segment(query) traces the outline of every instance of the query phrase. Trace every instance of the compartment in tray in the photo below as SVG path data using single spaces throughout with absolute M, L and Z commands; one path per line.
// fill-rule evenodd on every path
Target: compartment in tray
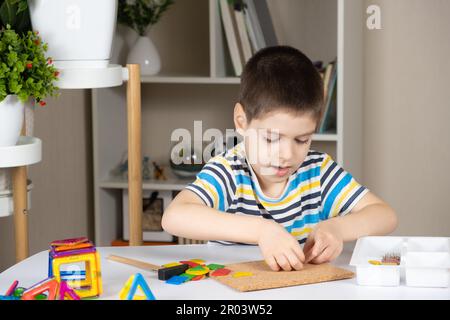
M 351 265 L 356 267 L 357 279 L 357 283 L 360 285 L 375 286 L 398 286 L 400 283 L 400 268 L 403 263 L 402 259 L 400 260 L 400 265 L 374 265 L 369 261 L 377 261 L 381 262 L 383 257 L 388 254 L 393 254 L 398 255 L 402 258 L 405 250 L 405 240 L 401 237 L 365 237 L 358 240 L 354 250 L 350 264 Z

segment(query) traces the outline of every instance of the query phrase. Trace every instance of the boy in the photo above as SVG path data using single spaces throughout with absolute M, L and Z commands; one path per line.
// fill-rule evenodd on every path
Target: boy
M 173 201 L 164 214 L 162 223 L 165 231 L 178 236 L 202 240 L 212 240 L 224 244 L 242 243 L 258 245 L 266 262 L 274 271 L 300 270 L 306 262 L 318 264 L 332 261 L 342 253 L 343 241 L 351 241 L 363 236 L 388 234 L 395 230 L 397 223 L 396 213 L 389 206 L 354 180 L 352 176 L 341 168 L 326 154 L 310 150 L 312 136 L 316 131 L 323 109 L 323 81 L 311 61 L 301 51 L 285 46 L 262 49 L 248 62 L 241 77 L 240 100 L 235 106 L 234 120 L 237 131 L 245 138 L 242 143 L 218 156 L 212 158 L 198 175 L 196 181 L 188 186 Z

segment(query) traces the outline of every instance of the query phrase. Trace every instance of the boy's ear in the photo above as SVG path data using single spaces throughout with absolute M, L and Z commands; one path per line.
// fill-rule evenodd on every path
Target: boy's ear
M 247 129 L 247 119 L 243 106 L 239 103 L 238 102 L 235 106 L 234 111 L 234 122 L 236 130 L 242 137 Z

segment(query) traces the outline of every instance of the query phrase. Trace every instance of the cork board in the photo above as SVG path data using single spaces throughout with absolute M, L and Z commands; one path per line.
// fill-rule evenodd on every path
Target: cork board
M 305 265 L 303 270 L 297 271 L 291 271 L 287 272 L 283 271 L 278 272 L 272 271 L 268 265 L 263 261 L 255 261 L 229 265 L 225 266 L 232 271 L 228 276 L 212 277 L 213 279 L 230 287 L 238 291 L 245 292 L 286 287 L 293 286 L 310 284 L 338 280 L 353 278 L 354 274 L 353 272 L 327 264 L 316 265 L 310 264 Z M 247 277 L 233 278 L 233 272 L 250 272 L 254 275 Z

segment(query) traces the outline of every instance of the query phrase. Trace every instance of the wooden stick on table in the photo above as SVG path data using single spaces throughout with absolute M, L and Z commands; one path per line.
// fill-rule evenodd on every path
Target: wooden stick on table
M 144 270 L 151 271 L 157 271 L 163 267 L 157 265 L 144 262 L 128 258 L 118 256 L 114 255 L 110 255 L 107 259 L 113 261 L 133 266 Z
M 106 259 L 113 261 L 129 265 L 148 271 L 157 271 L 158 275 L 158 279 L 165 281 L 171 278 L 171 277 L 180 275 L 184 273 L 188 268 L 189 270 L 189 265 L 185 264 L 182 264 L 171 267 L 162 267 L 157 265 L 136 260 L 128 258 L 112 255 L 111 255 Z

